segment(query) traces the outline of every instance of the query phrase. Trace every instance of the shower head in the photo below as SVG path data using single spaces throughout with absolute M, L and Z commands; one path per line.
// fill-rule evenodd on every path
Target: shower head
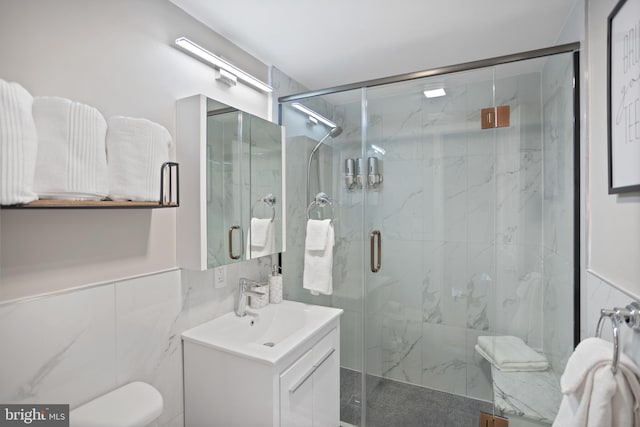
M 329 135 L 331 138 L 335 138 L 341 134 L 343 130 L 340 126 L 336 126 L 330 130 Z
M 343 130 L 340 126 L 335 126 L 337 127 L 332 128 L 326 135 L 321 138 L 317 144 L 313 149 L 310 156 L 310 160 L 317 151 L 322 144 L 327 138 L 331 137 L 332 139 L 335 138 L 341 134 Z

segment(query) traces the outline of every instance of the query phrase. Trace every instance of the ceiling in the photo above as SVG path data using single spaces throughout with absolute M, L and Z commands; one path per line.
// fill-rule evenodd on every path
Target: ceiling
M 305 0 L 171 0 L 174 4 L 268 65 L 273 65 L 311 90 L 487 58 L 550 46 L 556 42 L 576 0 L 325 0 L 314 2 Z

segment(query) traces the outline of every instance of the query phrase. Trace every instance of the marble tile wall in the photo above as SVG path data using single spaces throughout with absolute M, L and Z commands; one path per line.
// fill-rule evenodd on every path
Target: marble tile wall
M 182 359 L 180 334 L 185 330 L 233 310 L 237 282 L 240 276 L 253 278 L 266 277 L 270 270 L 270 258 L 266 257 L 225 267 L 226 287 L 216 289 L 213 285 L 214 270 L 199 272 L 179 270 L 27 300 L 0 305 L 0 339 L 3 343 L 2 360 L 0 367 L 0 401 L 7 403 L 68 403 L 73 408 L 128 382 L 145 381 L 156 387 L 164 398 L 164 410 L 158 422 L 159 426 L 183 426 Z

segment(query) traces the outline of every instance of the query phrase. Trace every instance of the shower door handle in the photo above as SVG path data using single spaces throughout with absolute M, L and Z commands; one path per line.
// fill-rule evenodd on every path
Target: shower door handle
M 234 255 L 233 250 L 233 231 L 236 230 L 240 230 L 240 226 L 238 225 L 234 225 L 229 228 L 228 233 L 228 247 L 229 257 L 234 260 L 239 260 L 241 256 L 241 252 L 239 255 Z
M 371 232 L 370 239 L 370 262 L 371 272 L 376 273 L 380 270 L 381 266 L 382 246 L 382 242 L 381 233 L 378 229 Z M 374 243 L 376 239 L 377 236 L 377 261 L 376 263 L 375 251 L 375 247 Z

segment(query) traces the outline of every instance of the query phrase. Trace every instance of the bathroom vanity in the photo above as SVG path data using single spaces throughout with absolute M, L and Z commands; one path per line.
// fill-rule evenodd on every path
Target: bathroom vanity
M 185 426 L 221 425 L 226 427 L 265 426 L 328 426 L 335 427 L 339 425 L 339 357 L 340 328 L 339 319 L 343 310 L 288 301 L 284 301 L 255 311 L 249 310 L 247 316 L 239 317 L 232 312 L 183 333 L 184 392 L 185 396 Z

